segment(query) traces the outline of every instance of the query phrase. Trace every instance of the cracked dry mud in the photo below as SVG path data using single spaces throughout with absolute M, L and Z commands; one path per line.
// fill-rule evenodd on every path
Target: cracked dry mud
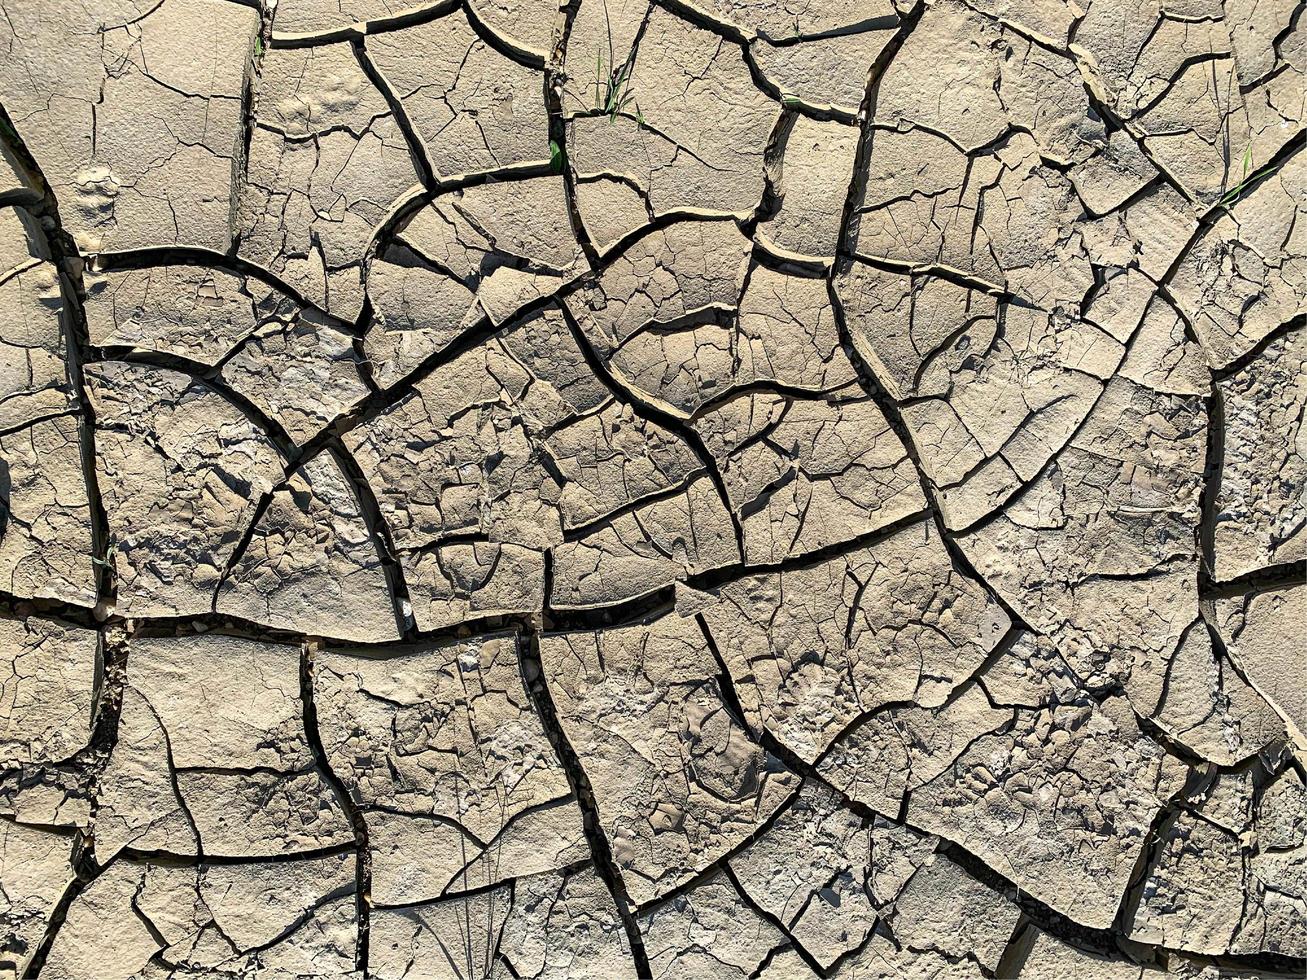
M 0 980 L 582 978 L 899 980 L 1307 976 L 1307 430 L 1307 7 L 1284 0 L 0 0 Z

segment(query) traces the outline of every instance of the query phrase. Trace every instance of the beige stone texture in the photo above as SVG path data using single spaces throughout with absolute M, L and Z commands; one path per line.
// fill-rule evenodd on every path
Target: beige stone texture
M 1271 342 L 1260 355 L 1236 373 L 1218 382 L 1224 426 L 1220 480 L 1215 502 L 1216 516 L 1212 561 L 1214 578 L 1228 580 L 1270 565 L 1295 561 L 1307 556 L 1307 498 L 1303 488 L 1307 481 L 1307 435 L 1303 431 L 1303 417 L 1307 404 L 1307 331 L 1299 329 Z
M 297 445 L 303 445 L 368 394 L 350 333 L 257 279 L 199 266 L 163 266 L 101 273 L 88 279 L 87 318 L 91 342 L 101 346 L 174 355 L 220 371 L 219 380 L 238 396 L 248 399 Z
M 764 152 L 781 107 L 754 86 L 741 50 L 710 33 L 655 5 L 633 54 L 605 56 L 597 26 L 594 34 L 600 85 L 582 93 L 569 103 L 568 140 L 571 161 L 579 175 L 614 174 L 631 183 L 655 215 L 684 210 L 749 216 L 760 205 L 764 189 Z M 575 86 L 594 75 L 596 59 L 594 54 L 574 68 Z
M 501 54 L 475 31 L 463 12 L 457 9 L 446 17 L 369 38 L 366 52 L 404 109 L 434 172 L 444 176 L 493 171 L 530 161 L 549 160 L 548 125 L 543 98 L 543 79 L 540 70 L 517 63 Z
M 555 694 L 561 726 L 585 764 L 602 830 L 611 840 L 614 860 L 634 904 L 644 904 L 688 881 L 741 843 L 798 789 L 798 779 L 761 747 L 738 722 L 723 699 L 720 676 L 707 636 L 693 619 L 670 613 L 650 624 L 603 632 L 562 634 L 543 638 L 541 655 L 546 678 Z
M 16 980 L 24 974 L 38 950 L 60 900 L 74 879 L 71 838 L 0 819 L 0 875 L 4 881 L 3 894 L 0 898 L 0 976 L 8 980 Z
M 362 652 L 328 652 L 315 659 L 312 681 L 327 762 L 366 817 L 371 849 L 373 898 L 381 905 L 433 901 L 449 894 L 484 888 L 517 876 L 564 867 L 586 856 L 580 816 L 565 773 L 558 762 L 524 684 L 515 637 L 503 635 L 412 650 L 397 658 L 378 660 Z
M 65 923 L 50 951 L 44 972 L 61 980 L 94 976 L 112 980 L 196 970 L 215 976 L 248 974 L 281 978 L 308 975 L 352 976 L 357 930 L 354 920 L 354 859 L 348 854 L 283 862 L 189 867 L 120 861 L 109 867 L 73 900 Z
M 416 190 L 420 182 L 414 149 L 410 148 L 385 96 L 372 82 L 349 43 L 338 43 L 317 47 L 269 50 L 263 59 L 255 91 L 247 175 L 240 185 L 239 255 L 274 272 L 310 302 L 344 320 L 354 322 L 362 308 L 365 294 L 363 263 L 374 236 L 398 201 Z
M 852 175 L 859 138 L 858 128 L 837 123 L 818 123 L 799 116 L 786 136 L 776 191 L 781 200 L 778 213 L 760 225 L 759 241 L 783 255 L 805 258 L 832 258 L 837 250 L 842 214 L 841 197 L 846 195 Z
M 1307 683 L 1297 665 L 1298 630 L 1307 611 L 1307 586 L 1300 581 L 1286 587 L 1252 591 L 1245 595 L 1219 599 L 1214 604 L 1214 625 L 1230 657 L 1242 674 L 1277 710 L 1287 722 L 1299 746 L 1304 745 L 1304 735 L 1307 731 Z
M 83 250 L 90 252 L 179 245 L 226 251 L 232 243 L 235 224 L 233 193 L 244 173 L 243 93 L 252 76 L 259 17 L 254 7 L 224 0 L 61 0 L 51 3 L 7 3 L 0 36 L 10 64 L 0 75 L 0 100 L 62 205 L 63 222 Z
M 30 762 L 55 762 L 71 756 L 89 742 L 94 700 L 98 637 L 94 631 L 65 626 L 32 617 L 26 620 L 0 619 L 0 671 L 5 679 L 0 684 L 0 764 L 6 767 Z
M 113 547 L 108 559 L 119 578 L 118 607 L 125 616 L 182 615 L 211 611 L 217 590 L 258 505 L 283 477 L 282 461 L 269 436 L 235 406 L 207 384 L 181 372 L 118 361 L 109 361 L 87 367 L 87 378 L 97 423 L 96 466 Z
M 0 532 L 0 579 L 6 592 L 22 597 L 60 600 L 81 606 L 95 606 L 96 587 L 92 554 L 91 514 L 84 473 L 83 434 L 75 417 L 69 415 L 56 415 L 0 436 L 0 472 L 4 472 L 6 497 L 0 507 L 4 520 Z
M 1302 651 L 1306 613 L 1307 15 L 1299 0 L 0 0 L 0 980 L 1007 980 L 1286 980 L 1307 976 L 1307 688 Z
M 0 275 L 0 315 L 5 326 L 0 342 L 0 429 L 8 430 L 71 407 L 72 396 L 68 375 L 64 299 L 57 268 L 47 260 L 45 244 L 31 228 L 31 219 L 18 209 L 0 209 L 0 247 L 5 248 Z
M 981 663 L 1008 630 L 1008 616 L 978 582 L 954 569 L 933 525 L 923 520 L 866 547 L 835 558 L 776 573 L 746 576 L 692 599 L 736 685 L 746 722 L 755 730 L 766 730 L 806 762 L 815 763 L 850 723 L 893 703 L 911 701 L 938 707 Z
M 132 640 L 117 741 L 100 780 L 96 826 L 97 853 L 105 861 L 124 848 L 184 856 L 205 855 L 236 858 L 275 857 L 352 842 L 349 821 L 317 761 L 309 741 L 300 690 L 300 649 L 236 637 L 213 634 L 194 637 L 136 638 Z
M 497 325 L 512 318 L 523 304 L 503 276 L 521 276 L 529 291 L 527 300 L 551 294 L 580 271 L 580 253 L 570 223 L 563 179 L 547 177 L 475 185 L 436 199 L 409 219 L 390 246 L 378 254 L 369 268 L 368 287 L 374 319 L 364 344 L 378 382 L 389 387 L 410 375 L 425 359 L 445 349 L 466 332 L 487 321 Z

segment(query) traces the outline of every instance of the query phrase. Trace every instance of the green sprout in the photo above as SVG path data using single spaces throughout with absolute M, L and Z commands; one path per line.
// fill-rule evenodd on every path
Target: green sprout
M 644 118 L 634 97 L 634 89 L 631 83 L 632 66 L 629 60 L 619 66 L 611 67 L 605 72 L 603 55 L 600 51 L 596 56 L 596 66 L 594 86 L 595 98 L 593 108 L 607 116 L 611 122 L 627 110 L 628 105 L 634 107 L 637 121 L 643 126 Z
M 95 556 L 91 556 L 91 560 L 94 566 L 100 567 L 111 570 L 115 567 L 115 562 L 117 551 L 117 545 L 116 538 L 111 536 L 106 543 L 104 559 Z
M 1282 166 L 1284 161 L 1263 166 L 1259 169 L 1254 169 L 1252 165 L 1252 150 L 1250 145 L 1244 153 L 1242 164 L 1242 175 L 1240 181 L 1228 190 L 1219 200 L 1216 206 L 1228 208 L 1240 199 L 1252 184 L 1276 172 Z
M 1252 148 L 1250 143 L 1247 147 L 1242 159 L 1242 173 L 1240 181 L 1228 190 L 1221 198 L 1218 203 L 1222 205 L 1228 205 L 1234 202 L 1241 195 L 1249 180 L 1252 157 L 1251 158 Z

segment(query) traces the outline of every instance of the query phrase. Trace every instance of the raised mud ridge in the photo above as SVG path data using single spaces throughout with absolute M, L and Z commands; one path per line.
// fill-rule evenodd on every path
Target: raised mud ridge
M 0 0 L 0 980 L 645 978 L 1152 980 L 1307 976 L 1307 431 L 1307 173 L 1304 3 L 1277 0 Z

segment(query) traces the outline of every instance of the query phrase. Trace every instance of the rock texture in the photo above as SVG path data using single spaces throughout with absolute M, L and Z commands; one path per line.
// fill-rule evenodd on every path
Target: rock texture
M 1307 429 L 1307 14 L 1283 0 L 0 0 L 0 980 L 328 980 L 1199 978 L 1307 976 Z

